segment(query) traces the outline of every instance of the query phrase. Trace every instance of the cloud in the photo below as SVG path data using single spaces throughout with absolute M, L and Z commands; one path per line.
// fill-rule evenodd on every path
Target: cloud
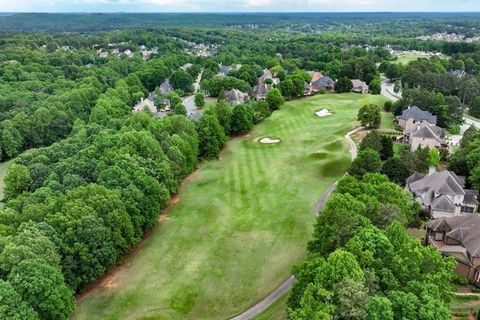
M 69 12 L 73 11 L 96 12 L 166 12 L 170 11 L 217 12 L 261 11 L 306 12 L 326 12 L 341 11 L 345 12 L 368 11 L 480 11 L 480 1 L 476 0 L 349 0 L 0 0 L 0 12 L 24 11 L 47 12 Z

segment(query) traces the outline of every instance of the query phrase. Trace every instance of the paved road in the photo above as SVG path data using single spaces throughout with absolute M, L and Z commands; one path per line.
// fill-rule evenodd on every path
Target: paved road
M 393 101 L 396 101 L 400 99 L 401 97 L 401 93 L 395 93 L 394 90 L 394 83 L 389 82 L 387 79 L 383 79 L 381 83 L 381 94 L 387 98 Z
M 266 297 L 246 311 L 238 315 L 230 320 L 248 320 L 260 314 L 289 291 L 293 284 L 295 280 L 294 276 L 292 275 L 278 287 Z M 313 213 L 315 217 L 319 214 L 320 210 L 322 209 L 331 193 L 334 191 L 337 185 L 338 181 L 328 187 L 322 194 L 313 210 Z M 347 133 L 345 137 L 350 146 L 350 152 L 352 160 L 357 156 L 357 146 L 351 138 L 352 134 L 364 128 L 363 127 L 359 127 Z

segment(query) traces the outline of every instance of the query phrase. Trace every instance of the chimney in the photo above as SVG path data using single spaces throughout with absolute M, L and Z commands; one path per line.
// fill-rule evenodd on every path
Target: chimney
M 437 172 L 436 168 L 433 166 L 431 166 L 429 167 L 428 176 L 432 175 Z

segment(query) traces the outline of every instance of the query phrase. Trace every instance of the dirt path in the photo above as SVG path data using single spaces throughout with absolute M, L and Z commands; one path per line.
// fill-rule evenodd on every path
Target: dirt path
M 123 255 L 119 260 L 116 265 L 112 267 L 108 272 L 85 288 L 84 290 L 76 295 L 76 303 L 78 303 L 95 293 L 95 291 L 101 288 L 113 288 L 117 286 L 124 274 L 124 265 L 128 263 L 145 245 L 149 241 L 150 237 L 161 225 L 167 218 L 168 213 L 180 200 L 180 195 L 188 183 L 195 178 L 200 168 L 198 169 L 185 178 L 180 185 L 176 194 L 172 195 L 166 207 L 159 213 L 157 225 L 149 230 L 146 230 L 141 240 L 132 247 L 127 254 Z
M 264 311 L 289 291 L 295 281 L 295 277 L 292 275 L 266 297 L 250 308 L 244 312 L 230 319 L 233 320 L 248 320 L 258 315 Z M 313 210 L 313 213 L 316 217 L 325 204 L 327 199 L 335 189 L 337 185 L 338 181 L 328 187 L 322 194 Z M 349 132 L 345 136 L 345 138 L 349 144 L 350 148 L 350 152 L 352 161 L 354 160 L 357 155 L 357 147 L 353 140 L 350 136 L 358 131 L 363 129 L 363 127 L 359 127 Z

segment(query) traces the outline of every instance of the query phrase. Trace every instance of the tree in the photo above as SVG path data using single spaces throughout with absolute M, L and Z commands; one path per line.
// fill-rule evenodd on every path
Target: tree
M 360 121 L 361 125 L 365 127 L 376 128 L 380 127 L 381 119 L 381 114 L 380 109 L 377 105 L 373 104 L 368 104 L 366 105 L 365 105 L 360 109 L 358 113 L 357 120 Z
M 386 175 L 391 181 L 400 185 L 404 186 L 406 182 L 406 179 L 410 176 L 410 172 L 406 164 L 398 157 L 394 157 L 389 159 L 383 164 L 382 168 L 381 173 Z
M 368 315 L 368 319 L 375 320 L 394 320 L 394 314 L 392 308 L 392 303 L 387 298 L 383 297 L 372 297 L 368 303 L 367 302 L 366 308 Z
M 14 163 L 9 166 L 7 173 L 5 177 L 5 191 L 4 191 L 6 199 L 11 199 L 23 192 L 28 191 L 31 180 L 30 173 L 27 167 L 23 165 Z
M 218 100 L 216 104 L 213 108 L 213 110 L 218 120 L 224 131 L 225 135 L 230 135 L 231 129 L 231 120 L 233 112 L 232 107 L 224 100 Z
M 366 209 L 364 204 L 357 200 L 352 196 L 348 194 L 333 194 L 327 202 L 317 218 L 313 235 L 313 239 L 308 245 L 309 252 L 324 256 L 332 252 L 338 247 L 345 245 L 350 238 L 360 229 L 364 226 L 368 224 L 368 220 L 362 217 Z
M 473 101 L 469 109 L 469 114 L 474 117 L 480 118 L 480 96 L 477 96 Z
M 182 101 L 173 106 L 172 110 L 174 114 L 178 115 L 187 116 L 187 111 L 185 106 Z
M 381 93 L 381 84 L 379 79 L 378 78 L 374 78 L 369 84 L 369 89 L 372 94 L 377 95 Z
M 279 89 L 275 88 L 272 88 L 268 93 L 266 99 L 266 103 L 267 101 L 270 110 L 273 111 L 277 109 L 282 105 L 283 105 L 285 101 Z
M 10 283 L 0 279 L 0 295 L 1 299 L 0 310 L 0 319 L 21 320 L 37 320 L 38 316 L 36 312 L 30 307 L 14 289 Z
M 197 93 L 194 99 L 195 105 L 198 109 L 202 109 L 205 105 L 205 98 L 203 93 Z
M 390 158 L 394 155 L 393 145 L 393 141 L 391 137 L 384 135 L 382 135 L 381 138 L 382 148 L 380 152 L 380 155 L 382 160 L 386 160 Z
M 215 114 L 208 113 L 204 113 L 198 122 L 196 127 L 199 139 L 199 154 L 200 158 L 205 159 L 210 159 L 217 158 L 224 144 L 226 139 L 224 131 L 217 118 Z
M 335 311 L 335 315 L 340 319 L 349 319 L 354 320 L 359 319 L 359 320 L 368 318 L 364 307 L 368 299 L 368 294 L 366 288 L 362 282 L 355 281 L 348 277 L 347 277 L 333 287 L 335 305 L 339 306 Z
M 385 71 L 385 75 L 388 79 L 395 80 L 398 78 L 401 78 L 402 72 L 401 65 L 397 63 L 391 63 L 386 67 Z
M 265 101 L 257 101 L 259 102 L 253 103 L 254 115 L 254 124 L 258 123 L 267 118 L 271 115 L 271 112 L 267 102 Z
M 386 102 L 385 100 L 384 107 L 384 111 L 388 112 L 392 111 L 393 107 L 393 102 L 391 100 L 387 100 Z
M 335 91 L 339 93 L 342 93 L 349 92 L 352 90 L 353 86 L 352 81 L 347 77 L 341 77 L 337 82 L 335 85 Z
M 170 82 L 174 89 L 179 89 L 189 93 L 193 92 L 193 84 L 194 80 L 192 76 L 187 72 L 181 69 L 177 70 L 177 72 L 176 70 L 170 78 Z
M 383 147 L 382 141 L 382 137 L 375 131 L 371 131 L 367 133 L 367 134 L 362 140 L 359 147 L 360 151 L 367 149 L 371 149 L 376 151 L 380 154 L 381 154 Z
M 42 262 L 35 260 L 26 260 L 19 263 L 12 271 L 8 277 L 8 280 L 14 289 L 37 313 L 40 319 L 68 319 L 74 308 L 74 298 L 71 290 L 65 286 L 63 277 L 59 270 Z
M 252 108 L 247 105 L 243 104 L 241 105 L 236 105 L 233 110 L 231 121 L 231 129 L 232 133 L 237 134 L 241 134 L 249 131 L 253 127 L 254 113 Z
M 348 173 L 353 176 L 359 178 L 363 177 L 366 173 L 373 172 L 380 172 L 382 166 L 380 156 L 375 150 L 370 149 L 366 149 L 359 152 L 358 156 L 353 161 L 350 168 L 349 167 Z
M 437 169 L 440 163 L 440 154 L 437 148 L 430 148 L 428 152 L 428 162 L 429 166 L 433 167 Z

